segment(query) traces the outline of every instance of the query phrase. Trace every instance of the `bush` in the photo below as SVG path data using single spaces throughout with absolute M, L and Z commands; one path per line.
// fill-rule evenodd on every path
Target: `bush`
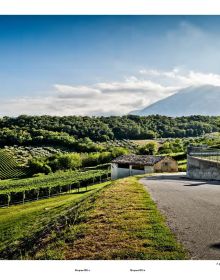
M 111 149 L 112 158 L 115 158 L 121 155 L 127 154 L 130 152 L 126 149 L 121 147 L 115 147 Z
M 80 154 L 76 153 L 72 153 L 70 154 L 62 155 L 58 157 L 58 163 L 60 167 L 60 169 L 75 169 L 81 166 L 82 164 L 82 160 Z
M 178 166 L 178 171 L 181 172 L 185 172 L 187 169 L 187 165 L 186 164 L 182 164 Z
M 101 164 L 108 163 L 113 159 L 121 155 L 126 154 L 129 152 L 124 148 L 118 147 L 111 149 L 111 152 L 104 152 L 84 154 L 82 157 L 82 166 L 84 167 L 88 167 L 95 166 Z
M 138 154 L 147 155 L 155 155 L 157 153 L 158 149 L 157 143 L 155 142 L 150 142 L 140 147 L 138 152 L 140 153 Z
M 84 167 L 93 166 L 97 166 L 95 165 L 99 164 L 100 153 L 92 153 L 88 154 L 84 154 L 82 162 L 82 164 Z
M 36 159 L 33 159 L 29 161 L 29 168 L 31 173 L 34 174 L 41 173 L 48 174 L 53 171 L 52 170 L 51 167 L 44 162 L 41 161 Z

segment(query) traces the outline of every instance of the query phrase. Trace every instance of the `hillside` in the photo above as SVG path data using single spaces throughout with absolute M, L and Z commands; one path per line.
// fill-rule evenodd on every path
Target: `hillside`
M 189 87 L 181 90 L 175 94 L 152 104 L 144 109 L 131 112 L 131 114 L 136 115 L 145 116 L 153 114 L 157 114 L 176 117 L 177 116 L 203 115 L 215 116 L 220 115 L 220 87 L 216 86 L 206 85 L 207 86 L 193 87 Z
M 3 180 L 1 179 L 17 178 L 22 177 L 26 175 L 26 172 L 24 167 L 20 167 L 12 156 L 7 152 L 3 149 L 0 149 L 0 179 Z
M 88 192 L 73 193 L 25 204 L 2 209 L 2 213 L 0 216 L 0 229 L 2 233 L 0 243 L 0 259 L 17 259 L 48 260 L 55 259 L 60 260 L 67 259 L 82 259 L 86 260 L 91 259 L 95 260 L 100 259 L 117 260 L 134 259 L 138 260 L 142 259 L 187 259 L 187 253 L 177 241 L 175 237 L 165 223 L 164 219 L 159 212 L 155 204 L 139 182 L 133 177 L 120 180 L 111 183 L 107 182 L 93 186 Z
M 22 258 L 22 254 L 26 255 L 26 252 L 33 249 L 40 244 L 36 242 L 36 238 L 39 238 L 39 233 L 43 233 L 51 229 L 51 225 L 61 217 L 63 222 L 64 221 L 68 212 L 73 215 L 76 213 L 72 209 L 86 199 L 87 199 L 109 183 L 105 182 L 106 183 L 97 184 L 90 187 L 88 191 L 85 191 L 73 193 L 67 193 L 62 195 L 23 204 L 10 207 L 1 208 L 0 217 L 0 229 L 1 233 L 0 240 L 0 258 L 3 259 L 18 259 Z

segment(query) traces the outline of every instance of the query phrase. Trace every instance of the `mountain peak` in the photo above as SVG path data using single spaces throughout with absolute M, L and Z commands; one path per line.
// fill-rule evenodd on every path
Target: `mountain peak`
M 176 93 L 164 99 L 158 101 L 141 110 L 134 111 L 129 114 L 145 116 L 148 115 L 157 114 L 175 117 L 178 116 L 201 115 L 220 115 L 220 86 L 215 86 L 206 84 L 208 85 L 196 86 L 191 86 L 180 90 Z

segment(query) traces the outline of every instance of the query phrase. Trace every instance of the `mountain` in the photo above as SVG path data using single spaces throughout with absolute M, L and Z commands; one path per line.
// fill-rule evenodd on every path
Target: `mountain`
M 129 114 L 143 116 L 157 114 L 176 117 L 174 116 L 204 115 L 210 115 L 214 116 L 216 115 L 220 115 L 220 86 L 205 85 L 198 87 L 191 87 L 185 88 L 179 91 L 173 95 L 161 100 L 156 102 L 145 108 L 141 110 L 133 111 Z

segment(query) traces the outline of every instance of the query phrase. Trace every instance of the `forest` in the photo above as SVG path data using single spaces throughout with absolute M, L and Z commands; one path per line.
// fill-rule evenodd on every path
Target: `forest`
M 171 138 L 197 137 L 209 133 L 220 131 L 220 117 L 201 116 L 178 117 L 174 118 L 165 116 L 155 115 L 143 117 L 130 115 L 124 116 L 97 117 L 79 116 L 66 116 L 62 117 L 54 116 L 32 116 L 23 115 L 16 117 L 2 117 L 0 120 L 0 146 L 11 145 L 55 145 L 74 148 L 76 151 L 85 152 L 90 152 L 99 151 L 99 147 L 93 142 L 104 142 L 110 140 L 116 140 L 127 139 L 131 140 L 140 139 Z

